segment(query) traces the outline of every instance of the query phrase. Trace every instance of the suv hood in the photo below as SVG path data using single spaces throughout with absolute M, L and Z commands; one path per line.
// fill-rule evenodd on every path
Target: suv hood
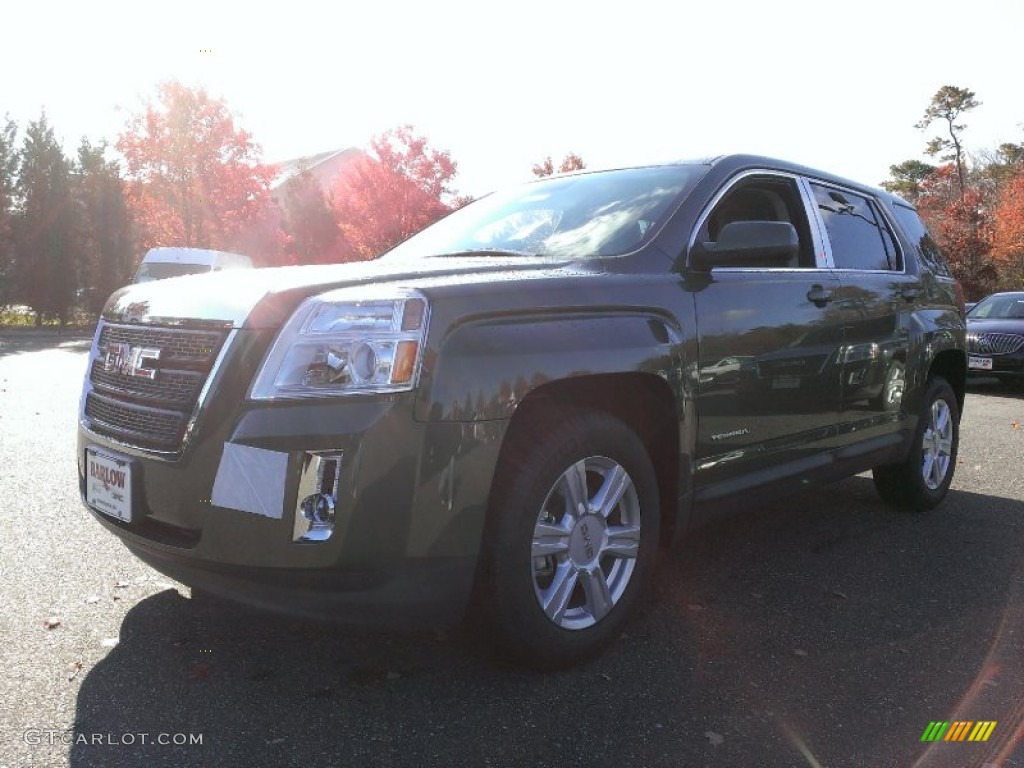
M 479 275 L 479 281 L 495 280 L 498 273 L 548 271 L 564 266 L 566 262 L 534 257 L 437 257 L 414 261 L 372 261 L 341 264 L 226 271 L 186 276 L 130 285 L 116 291 L 108 300 L 102 314 L 103 319 L 113 322 L 147 323 L 167 325 L 202 324 L 220 327 L 270 328 L 280 326 L 303 298 L 335 288 L 382 283 L 400 284 L 411 287 L 420 282 L 442 280 L 447 276 L 459 276 L 459 282 L 465 282 L 467 276 Z
M 968 333 L 978 334 L 983 333 L 999 333 L 1024 334 L 1024 318 L 1019 319 L 1015 318 L 999 319 L 974 319 L 967 317 L 967 327 Z

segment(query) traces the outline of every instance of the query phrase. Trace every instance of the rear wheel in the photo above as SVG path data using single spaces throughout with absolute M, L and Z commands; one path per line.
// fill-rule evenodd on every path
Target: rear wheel
M 884 501 L 897 508 L 910 511 L 925 511 L 933 508 L 943 500 L 949 488 L 955 469 L 959 435 L 959 410 L 957 398 L 947 381 L 939 376 L 929 380 L 911 448 L 906 461 L 900 464 L 877 467 L 873 470 L 874 483 Z
M 521 435 L 506 448 L 492 494 L 484 553 L 484 574 L 478 599 L 499 649 L 519 663 L 541 669 L 559 668 L 595 654 L 616 636 L 642 590 L 653 564 L 658 538 L 659 516 L 656 478 L 645 448 L 636 435 L 621 421 L 599 412 L 576 412 L 557 428 L 536 424 L 538 435 Z

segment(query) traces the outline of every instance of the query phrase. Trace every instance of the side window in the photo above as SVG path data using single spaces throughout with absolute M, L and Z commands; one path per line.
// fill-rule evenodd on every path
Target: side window
M 950 277 L 951 273 L 938 246 L 932 238 L 924 224 L 915 210 L 908 206 L 897 204 L 892 206 L 897 222 L 913 245 L 919 261 L 930 269 L 935 274 L 946 277 Z
M 799 238 L 799 256 L 785 267 L 792 268 L 815 268 L 813 243 L 803 203 L 795 179 L 766 175 L 745 178 L 735 184 L 715 206 L 707 216 L 698 233 L 698 241 L 716 241 L 723 227 L 727 224 L 739 221 L 756 221 L 787 222 L 793 224 Z
M 898 264 L 898 256 L 894 240 L 883 220 L 866 197 L 848 191 L 812 183 L 811 186 L 830 241 L 835 266 L 840 269 L 887 270 L 895 268 Z

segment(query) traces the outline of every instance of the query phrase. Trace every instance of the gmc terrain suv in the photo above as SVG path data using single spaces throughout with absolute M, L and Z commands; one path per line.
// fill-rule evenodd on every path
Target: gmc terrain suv
M 913 207 L 894 196 L 807 168 L 758 157 L 734 157 L 555 177 L 492 194 L 449 215 L 373 262 L 191 276 L 123 288 L 110 298 L 97 329 L 81 399 L 78 462 L 82 498 L 100 522 L 152 567 L 201 590 L 299 614 L 381 623 L 452 619 L 470 610 L 485 620 L 500 648 L 523 663 L 549 669 L 593 654 L 617 634 L 648 580 L 657 549 L 734 503 L 870 470 L 883 500 L 903 509 L 925 511 L 943 500 L 954 472 L 967 365 L 962 295 Z

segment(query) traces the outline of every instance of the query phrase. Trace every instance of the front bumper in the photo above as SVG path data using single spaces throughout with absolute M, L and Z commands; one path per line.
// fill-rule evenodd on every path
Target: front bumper
M 972 377 L 1024 378 L 1024 349 L 1011 354 L 984 356 L 992 360 L 992 369 L 968 368 L 968 375 Z M 971 353 L 972 357 L 982 356 Z
M 178 581 L 222 597 L 262 609 L 300 617 L 327 620 L 346 625 L 404 628 L 452 624 L 461 619 L 469 602 L 476 566 L 475 557 L 409 559 L 385 568 L 362 570 L 339 568 L 301 569 L 232 566 L 182 555 L 122 537 L 129 550 L 152 568 Z
M 79 426 L 78 457 L 80 487 L 85 501 L 86 448 L 93 446 L 131 461 L 133 512 L 128 524 L 90 508 L 96 518 L 145 563 L 183 583 L 256 606 L 347 623 L 397 625 L 449 622 L 462 614 L 471 594 L 490 485 L 506 423 L 419 423 L 414 420 L 412 396 L 376 396 L 315 403 L 245 404 L 218 416 L 216 402 L 181 456 L 171 458 L 120 444 Z M 334 533 L 321 542 L 296 539 L 304 464 L 312 451 L 339 456 Z M 259 450 L 275 457 L 276 477 L 261 477 L 260 488 L 272 490 L 262 508 L 235 501 L 251 491 L 224 494 L 223 487 L 245 482 L 244 476 L 232 471 L 226 457 L 239 455 L 238 448 Z

